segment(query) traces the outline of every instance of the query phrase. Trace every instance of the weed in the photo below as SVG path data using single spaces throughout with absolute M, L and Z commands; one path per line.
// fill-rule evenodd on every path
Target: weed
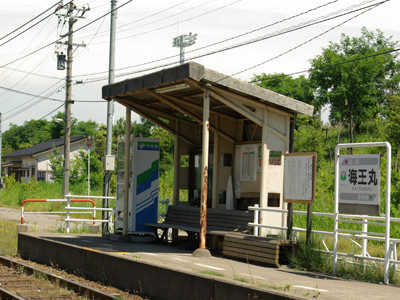
M 199 270 L 201 271 L 197 271 L 201 274 L 209 275 L 213 276 L 224 277 L 224 274 L 214 271 L 208 270 Z
M 246 283 L 250 282 L 246 279 L 242 277 L 236 276 L 235 274 L 234 279 L 234 280 L 245 283 Z
M 0 255 L 11 256 L 16 255 L 17 253 L 17 237 L 16 222 L 12 221 L 0 220 Z

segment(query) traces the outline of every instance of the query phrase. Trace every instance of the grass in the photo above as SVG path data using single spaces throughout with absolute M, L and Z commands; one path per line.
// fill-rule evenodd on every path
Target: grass
M 310 244 L 307 246 L 303 238 L 299 242 L 299 248 L 296 255 L 291 257 L 292 266 L 297 269 L 310 271 L 329 275 L 333 275 L 333 269 L 332 256 L 325 254 L 320 251 L 322 249 L 322 245 L 320 241 L 311 240 Z M 352 262 L 340 259 L 339 258 L 337 267 L 336 276 L 343 278 L 375 283 L 379 283 L 384 282 L 384 271 L 383 264 L 377 263 L 365 262 L 365 264 L 359 259 L 354 259 Z M 389 273 L 389 280 L 391 284 L 400 285 L 400 276 L 393 266 Z
M 201 270 L 197 272 L 201 273 L 199 274 L 212 275 L 210 276 L 224 277 L 224 274 L 214 271 L 210 270 Z
M 17 236 L 16 223 L 15 221 L 11 221 L 3 220 L 0 219 L 0 255 L 9 256 L 13 256 L 17 254 Z

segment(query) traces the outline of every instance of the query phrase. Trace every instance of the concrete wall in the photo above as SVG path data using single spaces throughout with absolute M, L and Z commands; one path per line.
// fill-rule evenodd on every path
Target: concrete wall
M 233 283 L 223 279 L 215 279 L 211 277 L 174 270 L 138 261 L 126 259 L 122 257 L 82 248 L 72 245 L 27 234 L 21 233 L 18 236 L 18 250 L 21 257 L 42 263 L 57 265 L 61 268 L 86 275 L 91 280 L 104 282 L 105 284 L 112 285 L 121 289 L 138 291 L 141 295 L 146 296 L 153 300 L 158 299 L 175 300 L 216 299 L 220 300 L 243 299 L 247 300 L 278 299 L 294 299 L 294 298 L 269 291 L 249 287 L 239 283 Z

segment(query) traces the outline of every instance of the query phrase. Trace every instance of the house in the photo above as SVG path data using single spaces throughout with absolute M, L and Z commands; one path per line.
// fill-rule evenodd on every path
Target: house
M 49 156 L 53 155 L 53 149 L 56 148 L 62 155 L 64 151 L 64 138 L 45 141 L 47 142 L 42 143 L 4 155 L 3 154 L 4 163 L 2 164 L 2 168 L 6 176 L 10 176 L 14 174 L 17 181 L 29 182 L 32 177 L 36 177 L 37 180 L 44 181 L 53 181 L 52 170 L 50 166 L 50 161 Z M 81 135 L 77 136 L 70 137 L 71 146 L 70 151 L 70 159 L 74 159 L 80 149 L 87 150 L 86 142 L 87 138 L 86 135 Z

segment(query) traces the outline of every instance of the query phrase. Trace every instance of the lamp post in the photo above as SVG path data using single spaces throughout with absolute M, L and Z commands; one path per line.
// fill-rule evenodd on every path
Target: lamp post
M 185 47 L 191 46 L 191 45 L 195 44 L 195 42 L 197 38 L 197 34 L 192 34 L 191 31 L 188 35 L 184 34 L 174 38 L 173 41 L 173 47 L 179 47 L 180 49 L 180 64 L 182 64 L 184 63 L 184 59 Z

